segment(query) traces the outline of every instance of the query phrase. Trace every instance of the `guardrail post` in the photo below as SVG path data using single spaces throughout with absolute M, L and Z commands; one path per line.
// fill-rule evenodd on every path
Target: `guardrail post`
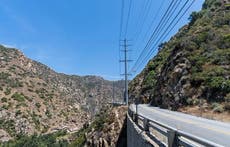
M 131 116 L 131 110 L 129 108 L 128 111 L 129 116 Z
M 143 121 L 144 131 L 149 132 L 149 120 L 145 118 L 144 119 Z
M 134 113 L 134 122 L 137 123 L 138 123 L 138 114 Z
M 167 131 L 168 137 L 168 147 L 177 147 L 177 138 L 176 131 L 170 130 Z

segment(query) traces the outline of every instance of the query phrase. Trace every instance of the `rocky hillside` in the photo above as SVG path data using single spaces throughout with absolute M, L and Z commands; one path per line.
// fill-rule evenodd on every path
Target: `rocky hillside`
M 106 147 L 113 147 L 117 146 L 119 137 L 124 137 L 120 134 L 122 133 L 122 129 L 124 129 L 124 125 L 126 124 L 125 120 L 127 111 L 127 107 L 125 106 L 121 106 L 119 107 L 115 107 L 111 109 L 107 110 L 102 118 L 101 117 L 102 122 L 100 126 L 100 127 L 91 128 L 93 129 L 91 131 L 87 133 L 86 138 L 87 138 L 86 141 L 87 146 Z M 124 130 L 124 131 L 126 135 L 126 130 Z
M 96 116 L 93 122 L 87 126 L 86 126 L 78 132 L 76 134 L 72 135 L 73 140 L 70 145 L 70 147 L 82 146 L 91 147 L 108 147 L 125 146 L 127 145 L 126 140 L 126 136 L 127 132 L 126 127 L 126 119 L 127 107 L 125 106 L 120 106 L 114 107 L 108 106 L 101 109 L 100 113 Z
M 3 46 L 0 46 L 0 141 L 6 141 L 10 139 L 15 138 L 21 135 L 30 135 L 36 133 L 48 133 L 56 131 L 60 129 L 66 129 L 69 131 L 74 131 L 80 129 L 84 123 L 88 121 L 93 115 L 99 111 L 104 104 L 112 101 L 113 82 L 107 81 L 99 77 L 93 76 L 87 76 L 83 77 L 72 75 L 68 75 L 57 73 L 48 67 L 40 63 L 27 58 L 19 51 L 17 49 L 7 48 Z M 116 99 L 121 99 L 123 87 L 122 86 L 122 81 L 118 81 L 114 83 Z
M 166 43 L 163 44 L 158 53 L 148 64 L 145 68 L 130 84 L 130 92 L 132 98 L 140 98 L 141 103 L 151 103 L 152 105 L 173 110 L 177 110 L 184 107 L 192 107 L 199 106 L 209 111 L 218 112 L 230 111 L 230 0 L 206 0 L 203 5 L 203 9 L 199 12 L 193 12 L 190 17 L 190 23 L 179 30 L 179 32 Z

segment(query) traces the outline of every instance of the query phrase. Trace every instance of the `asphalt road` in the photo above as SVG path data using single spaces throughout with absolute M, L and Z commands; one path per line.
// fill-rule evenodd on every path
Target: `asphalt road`
M 171 111 L 155 107 L 151 107 L 148 105 L 138 105 L 137 112 L 141 115 L 151 120 L 154 120 L 162 123 L 174 128 L 196 136 L 211 141 L 215 143 L 226 147 L 230 147 L 230 123 L 225 123 L 217 121 L 194 116 L 178 112 Z M 130 109 L 134 111 L 136 111 L 136 105 L 130 105 Z

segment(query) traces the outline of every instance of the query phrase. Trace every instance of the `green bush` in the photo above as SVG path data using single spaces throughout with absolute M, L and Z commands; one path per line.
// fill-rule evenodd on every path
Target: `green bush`
M 49 110 L 48 111 L 47 109 L 45 113 L 48 118 L 52 118 L 52 115 Z
M 15 114 L 17 116 L 21 115 L 22 114 L 21 110 L 17 110 Z
M 15 79 L 13 80 L 8 80 L 8 85 L 13 88 L 22 87 L 23 87 L 23 83 L 18 80 L 19 79 Z
M 58 131 L 58 132 L 51 134 L 41 135 L 37 135 L 35 134 L 31 136 L 18 135 L 16 139 L 8 142 L 2 143 L 0 143 L 0 146 L 7 147 L 68 147 L 68 141 L 66 140 L 59 140 L 58 138 L 66 135 L 66 132 L 64 131 Z
M 6 103 L 7 102 L 7 98 L 5 97 L 4 96 L 1 100 L 2 103 Z
M 16 132 L 14 124 L 16 123 L 12 120 L 6 120 L 0 119 L 0 129 L 4 129 L 5 130 L 13 137 L 17 136 L 16 135 Z
M 193 105 L 193 99 L 192 98 L 188 98 L 187 100 L 186 98 L 186 103 L 189 105 Z
M 144 80 L 144 82 L 143 83 L 146 88 L 151 88 L 155 87 L 157 81 L 156 78 L 156 73 L 153 69 L 152 71 L 150 71 Z
M 189 18 L 190 24 L 191 25 L 193 25 L 197 19 L 201 18 L 202 16 L 203 15 L 199 12 L 192 12 L 192 13 Z
M 40 108 L 41 106 L 41 104 L 39 103 L 37 103 L 35 104 L 37 108 Z
M 33 110 L 33 113 L 31 115 L 33 121 L 35 125 L 35 128 L 38 130 L 40 130 L 40 122 L 39 117 Z
M 217 103 L 212 103 L 211 107 L 214 112 L 216 112 L 220 113 L 224 112 L 224 108 L 221 104 Z
M 6 95 L 10 95 L 11 93 L 11 88 L 9 88 L 7 87 L 4 93 Z
M 17 93 L 15 93 L 10 97 L 19 102 L 24 102 L 25 101 L 25 97 L 22 93 L 20 94 L 16 92 Z
M 0 75 L 0 80 L 3 79 L 3 80 L 8 79 L 11 75 L 9 73 L 1 72 Z
M 16 107 L 17 108 L 24 107 L 28 107 L 28 106 L 25 102 L 21 102 L 17 104 Z
M 206 82 L 208 86 L 212 89 L 224 91 L 226 93 L 230 92 L 230 80 L 226 80 L 224 77 L 220 77 L 220 76 L 218 77 L 212 77 L 208 78 Z

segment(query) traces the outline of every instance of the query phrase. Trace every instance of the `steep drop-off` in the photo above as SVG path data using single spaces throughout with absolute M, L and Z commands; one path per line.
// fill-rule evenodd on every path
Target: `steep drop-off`
M 199 12 L 193 12 L 190 17 L 190 23 L 179 30 L 179 32 L 166 43 L 161 46 L 158 53 L 148 64 L 140 74 L 131 81 L 129 90 L 131 94 L 131 99 L 139 99 L 141 103 L 151 103 L 151 105 L 173 110 L 177 110 L 186 107 L 193 107 L 198 106 L 203 108 L 208 111 L 211 110 L 214 112 L 229 112 L 230 108 L 230 0 L 206 0 L 201 11 Z

